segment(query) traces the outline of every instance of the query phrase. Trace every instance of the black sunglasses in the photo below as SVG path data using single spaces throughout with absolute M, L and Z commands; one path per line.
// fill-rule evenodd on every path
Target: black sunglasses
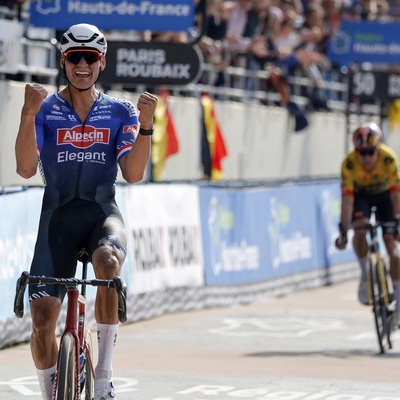
M 67 61 L 71 63 L 76 65 L 80 62 L 83 57 L 84 59 L 88 65 L 90 65 L 100 60 L 100 59 L 102 55 L 101 53 L 95 50 L 70 50 L 66 52 L 65 51 L 64 55 Z
M 376 148 L 367 148 L 365 149 L 357 149 L 358 154 L 362 156 L 372 156 L 376 152 Z

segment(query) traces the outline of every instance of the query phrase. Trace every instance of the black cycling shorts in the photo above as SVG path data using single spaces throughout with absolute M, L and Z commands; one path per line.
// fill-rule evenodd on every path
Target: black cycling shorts
M 122 259 L 126 257 L 127 241 L 123 219 L 116 203 L 115 202 L 102 204 L 80 199 L 75 199 L 54 210 L 44 210 L 41 214 L 37 239 L 30 274 L 38 276 L 45 276 L 61 278 L 74 277 L 76 272 L 79 251 L 85 248 L 90 257 L 97 248 L 103 246 L 108 246 L 120 252 Z M 42 297 L 56 296 L 62 301 L 66 293 L 65 285 L 29 285 L 29 301 Z
M 372 207 L 376 207 L 376 220 L 383 222 L 394 222 L 393 207 L 389 190 L 384 192 L 376 195 L 368 195 L 357 193 L 356 192 L 354 197 L 353 216 L 353 221 L 357 219 L 364 218 L 369 219 L 371 215 L 371 211 Z M 390 228 L 383 228 L 383 233 L 394 233 L 389 231 Z

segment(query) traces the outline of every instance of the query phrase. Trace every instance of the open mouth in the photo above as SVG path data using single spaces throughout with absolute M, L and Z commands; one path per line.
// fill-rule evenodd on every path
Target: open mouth
M 90 74 L 89 72 L 80 72 L 76 71 L 75 74 L 78 78 L 87 78 L 91 75 Z

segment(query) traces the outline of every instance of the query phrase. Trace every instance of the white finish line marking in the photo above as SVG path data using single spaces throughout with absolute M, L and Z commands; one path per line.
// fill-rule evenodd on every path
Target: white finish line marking
M 38 381 L 36 375 L 32 376 L 20 378 L 16 378 L 9 381 L 0 381 L 0 386 L 8 386 L 14 390 L 18 393 L 25 396 L 40 396 L 41 394 Z M 116 382 L 115 386 L 117 387 L 116 392 L 119 393 L 133 392 L 139 390 L 133 386 L 138 385 L 138 381 L 134 379 L 120 378 L 114 378 L 114 383 Z
M 220 335 L 240 337 L 251 337 L 260 336 L 284 338 L 303 337 L 314 333 L 328 331 L 345 329 L 344 321 L 329 319 L 322 320 L 318 320 L 302 318 L 290 318 L 280 319 L 276 318 L 226 318 L 222 320 L 223 326 L 217 328 L 209 329 L 207 332 Z

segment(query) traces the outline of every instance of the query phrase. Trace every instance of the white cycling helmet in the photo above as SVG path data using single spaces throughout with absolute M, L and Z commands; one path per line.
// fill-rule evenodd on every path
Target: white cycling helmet
M 88 24 L 82 23 L 71 26 L 63 35 L 60 42 L 60 47 L 61 53 L 65 53 L 67 51 L 71 49 L 77 49 L 82 48 L 95 49 L 105 55 L 107 50 L 107 44 L 106 40 L 104 36 L 99 30 L 96 26 Z

